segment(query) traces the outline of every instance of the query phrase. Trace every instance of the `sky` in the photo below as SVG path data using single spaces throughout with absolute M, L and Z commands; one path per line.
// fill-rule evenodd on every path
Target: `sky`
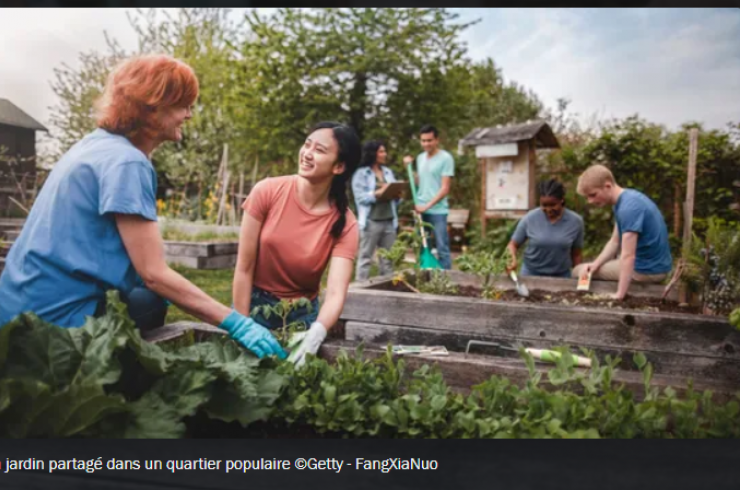
M 559 97 L 571 100 L 569 109 L 585 120 L 594 115 L 602 118 L 625 117 L 636 114 L 673 130 L 688 121 L 699 121 L 709 128 L 723 129 L 729 121 L 740 122 L 740 9 L 551 9 L 459 9 L 462 20 L 481 19 L 463 34 L 471 58 L 480 60 L 491 57 L 502 70 L 504 78 L 534 91 L 547 106 L 554 107 Z M 80 52 L 106 51 L 104 31 L 125 49 L 134 50 L 137 45 L 137 36 L 129 24 L 125 9 L 0 9 L 0 98 L 7 98 L 43 124 L 49 125 L 49 107 L 57 102 L 50 85 L 56 68 L 66 64 L 76 67 Z

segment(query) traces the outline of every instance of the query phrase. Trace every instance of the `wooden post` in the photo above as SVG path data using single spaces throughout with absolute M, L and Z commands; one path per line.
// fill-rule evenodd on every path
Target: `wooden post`
M 674 234 L 676 237 L 680 236 L 681 230 L 681 190 L 680 186 L 677 182 L 674 186 L 674 224 L 673 222 L 674 230 Z
M 692 128 L 689 134 L 689 160 L 687 178 L 687 188 L 686 201 L 684 207 L 684 213 L 682 260 L 685 264 L 688 259 L 691 247 L 692 231 L 695 191 L 698 138 L 698 129 Z M 687 300 L 687 292 L 686 285 L 682 282 L 679 292 L 680 302 L 685 303 Z
M 228 188 L 230 173 L 228 169 L 228 144 L 224 144 L 223 157 L 222 156 L 223 177 L 222 192 L 220 198 L 219 208 L 218 210 L 216 224 L 220 225 L 222 220 L 225 206 L 226 199 L 228 192 Z
M 537 205 L 537 194 L 536 171 L 536 150 L 535 141 L 533 137 L 528 143 L 522 143 L 522 149 L 526 148 L 528 157 L 529 186 L 528 193 L 528 210 L 534 209 Z
M 481 232 L 481 239 L 485 239 L 486 233 L 486 220 L 487 186 L 487 164 L 485 158 L 481 158 L 480 161 L 482 187 L 481 202 L 480 210 Z

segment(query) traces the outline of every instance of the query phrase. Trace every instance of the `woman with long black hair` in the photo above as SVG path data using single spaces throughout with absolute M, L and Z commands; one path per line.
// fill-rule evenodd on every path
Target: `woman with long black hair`
M 359 168 L 352 177 L 352 186 L 355 202 L 358 212 L 358 221 L 360 233 L 360 249 L 357 263 L 355 280 L 366 280 L 369 276 L 373 256 L 377 248 L 390 249 L 393 245 L 396 239 L 398 225 L 398 196 L 388 199 L 381 198 L 388 185 L 397 181 L 391 169 L 385 165 L 387 160 L 387 150 L 382 141 L 374 140 L 366 143 L 363 148 L 362 157 Z M 385 275 L 392 273 L 392 267 L 389 260 L 379 257 L 379 275 Z
M 312 301 L 311 309 L 304 307 L 292 311 L 287 322 L 302 321 L 311 326 L 301 345 L 290 355 L 297 365 L 303 364 L 306 353 L 316 354 L 329 329 L 336 323 L 343 308 L 351 277 L 359 240 L 356 217 L 348 207 L 348 180 L 355 170 L 360 159 L 360 143 L 355 131 L 348 126 L 332 122 L 322 122 L 313 128 L 299 151 L 298 174 L 264 179 L 255 186 L 242 206 L 244 210 L 233 288 L 234 309 L 242 315 L 248 315 L 255 306 L 274 305 L 283 299 L 291 300 L 305 297 Z M 274 316 L 267 318 L 258 313 L 248 320 L 268 329 L 274 329 L 282 325 L 282 319 Z M 325 300 L 319 309 L 318 299 L 322 277 L 328 265 L 329 271 Z

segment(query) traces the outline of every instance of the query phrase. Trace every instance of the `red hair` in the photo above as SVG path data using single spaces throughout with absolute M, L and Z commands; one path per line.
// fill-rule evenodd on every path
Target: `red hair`
M 155 115 L 157 110 L 170 107 L 190 107 L 195 101 L 199 92 L 199 84 L 193 69 L 187 64 L 168 55 L 144 55 L 127 59 L 114 68 L 108 77 L 103 94 L 95 103 L 97 126 L 113 133 L 122 135 L 137 143 L 149 139 L 154 139 L 159 130 Z

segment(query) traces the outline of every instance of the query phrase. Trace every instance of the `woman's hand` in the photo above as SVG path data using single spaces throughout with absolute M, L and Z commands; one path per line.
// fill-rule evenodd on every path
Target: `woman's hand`
M 517 269 L 518 263 L 517 259 L 515 255 L 512 255 L 506 269 L 508 273 L 512 271 Z
M 282 359 L 286 359 L 287 354 L 280 345 L 272 333 L 264 327 L 256 323 L 252 319 L 241 314 L 234 309 L 231 314 L 227 316 L 219 327 L 227 331 L 232 338 L 251 351 L 259 358 L 275 355 Z
M 321 322 L 316 321 L 311 326 L 298 348 L 291 352 L 288 360 L 294 363 L 297 367 L 301 367 L 305 362 L 306 354 L 316 355 L 320 347 L 327 335 L 327 330 Z

